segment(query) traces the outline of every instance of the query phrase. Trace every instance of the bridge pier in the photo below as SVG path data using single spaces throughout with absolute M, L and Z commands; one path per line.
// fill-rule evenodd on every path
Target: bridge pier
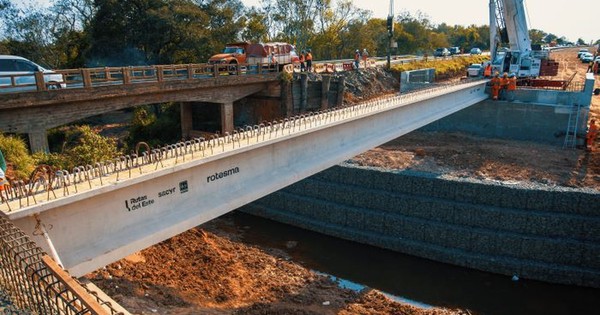
M 49 146 L 48 141 L 47 134 L 45 129 L 44 129 L 33 132 L 28 132 L 29 141 L 31 152 L 49 152 Z
M 190 102 L 182 102 L 180 105 L 180 117 L 182 133 L 182 138 L 187 139 L 191 137 L 191 132 L 193 129 L 193 118 L 192 103 Z
M 233 103 L 234 102 L 228 102 L 226 103 L 221 103 L 220 105 L 221 117 L 221 129 L 222 135 L 226 132 L 232 133 L 234 129 Z

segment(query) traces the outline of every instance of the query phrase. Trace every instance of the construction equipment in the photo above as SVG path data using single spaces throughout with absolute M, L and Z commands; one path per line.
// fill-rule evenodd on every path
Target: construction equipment
M 529 32 L 523 0 L 490 0 L 489 4 L 490 26 L 490 45 L 492 68 L 494 72 L 505 73 L 513 73 L 520 78 L 532 78 L 540 76 L 541 61 L 548 57 L 547 51 L 539 50 L 532 50 L 532 47 L 528 32 Z

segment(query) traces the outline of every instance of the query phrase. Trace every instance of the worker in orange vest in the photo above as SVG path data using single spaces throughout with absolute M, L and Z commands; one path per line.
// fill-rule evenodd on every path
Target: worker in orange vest
M 507 92 L 509 81 L 508 73 L 506 72 L 504 72 L 502 77 L 500 79 L 500 85 L 501 89 L 499 94 L 499 99 L 504 100 L 506 100 L 507 96 Z
M 515 98 L 515 92 L 517 85 L 517 79 L 515 73 L 511 73 L 511 75 L 509 76 L 507 88 L 507 100 L 512 102 Z
M 595 119 L 591 119 L 587 134 L 586 135 L 586 148 L 589 152 L 593 150 L 593 144 L 598 134 L 598 127 L 595 123 Z
M 484 69 L 484 77 L 488 78 L 492 76 L 492 68 L 491 63 L 488 63 Z
M 357 49 L 356 48 L 354 59 L 354 68 L 358 70 L 360 66 L 360 51 Z
M 498 100 L 499 93 L 501 86 L 501 84 L 498 71 L 496 72 L 494 76 L 491 80 L 490 83 L 491 83 L 492 99 L 495 100 L 493 101 Z
M 306 67 L 308 72 L 312 72 L 312 60 L 313 58 L 311 49 L 308 49 L 307 51 L 306 58 Z

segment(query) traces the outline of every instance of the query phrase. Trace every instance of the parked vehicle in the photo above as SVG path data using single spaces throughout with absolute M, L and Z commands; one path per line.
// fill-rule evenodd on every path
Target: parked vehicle
M 581 58 L 581 55 L 585 53 L 588 53 L 589 52 L 588 49 L 584 48 L 580 49 L 579 50 L 577 56 L 579 58 Z
M 594 57 L 592 53 L 586 52 L 581 54 L 581 58 L 582 63 L 588 63 L 593 61 L 594 59 Z
M 460 53 L 460 48 L 458 47 L 451 47 L 448 49 L 451 55 L 461 54 Z
M 449 56 L 450 54 L 449 50 L 446 48 L 439 48 L 434 51 L 434 56 L 438 57 L 442 57 Z
M 0 93 L 7 92 L 33 91 L 37 90 L 35 75 L 36 72 L 42 72 L 43 74 L 44 80 L 48 89 L 57 89 L 66 88 L 66 84 L 62 75 L 47 69 L 23 57 L 8 55 L 0 55 Z
M 481 55 L 482 53 L 481 49 L 476 47 L 475 47 L 471 49 L 470 52 L 471 55 Z
M 467 77 L 477 77 L 482 76 L 483 72 L 484 69 L 482 64 L 476 63 L 472 63 L 467 69 Z

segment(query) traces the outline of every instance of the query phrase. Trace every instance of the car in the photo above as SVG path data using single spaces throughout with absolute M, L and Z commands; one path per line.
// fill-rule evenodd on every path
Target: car
M 581 54 L 581 58 L 582 63 L 588 63 L 593 61 L 594 59 L 594 57 L 592 53 L 586 52 Z
M 57 89 L 66 88 L 66 84 L 62 75 L 47 69 L 23 57 L 10 55 L 0 55 L 0 93 L 5 92 L 10 92 L 33 91 L 37 90 L 35 76 L 35 72 L 42 72 L 43 74 L 44 80 L 48 89 Z
M 450 54 L 449 50 L 446 48 L 439 48 L 434 51 L 434 56 L 438 57 L 442 57 L 449 56 Z
M 579 50 L 577 56 L 579 58 L 581 58 L 581 56 L 583 53 L 587 53 L 589 52 L 588 49 L 584 48 L 580 49 Z
M 478 77 L 482 75 L 484 69 L 482 64 L 476 63 L 472 63 L 467 69 L 467 77 Z
M 448 49 L 451 55 L 461 54 L 460 53 L 460 48 L 458 47 L 451 47 Z
M 481 49 L 476 47 L 475 47 L 471 49 L 470 52 L 471 55 L 481 55 L 482 53 Z

